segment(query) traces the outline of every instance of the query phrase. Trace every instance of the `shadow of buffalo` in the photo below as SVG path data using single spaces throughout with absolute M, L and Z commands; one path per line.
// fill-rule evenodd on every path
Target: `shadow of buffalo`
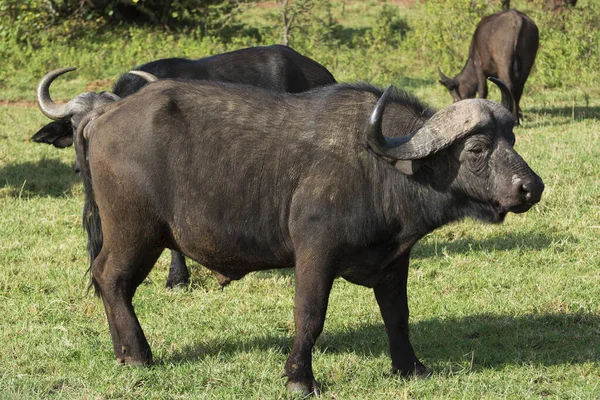
M 81 180 L 78 175 L 74 173 L 73 166 L 56 159 L 43 159 L 36 162 L 28 162 L 9 164 L 0 169 L 0 189 L 9 188 L 8 195 L 15 197 L 44 197 L 49 196 L 58 197 L 72 193 L 72 187 Z
M 516 317 L 480 314 L 459 318 L 430 319 L 411 323 L 411 335 L 413 346 L 423 362 L 439 371 L 441 365 L 464 365 L 465 360 L 472 361 L 471 370 L 500 369 L 507 365 L 531 364 L 547 366 L 576 363 L 597 362 L 600 356 L 600 342 L 598 338 L 600 319 L 597 315 L 586 313 L 548 313 L 525 315 Z M 229 355 L 254 350 L 263 351 L 276 350 L 288 355 L 294 338 L 287 335 L 265 335 L 257 330 L 235 339 L 225 337 L 207 344 L 199 343 L 178 349 L 166 355 L 159 363 L 174 364 L 201 360 L 207 357 Z M 389 353 L 387 336 L 383 324 L 365 325 L 340 331 L 329 331 L 326 321 L 324 332 L 317 342 L 316 348 L 324 353 L 353 353 L 365 358 Z
M 571 117 L 577 120 L 586 119 L 593 119 L 600 120 L 600 106 L 565 106 L 563 107 L 534 107 L 527 110 L 530 112 L 541 115 L 547 115 L 555 117 Z
M 576 240 L 574 237 L 565 235 L 551 235 L 541 232 L 519 232 L 517 233 L 504 233 L 487 237 L 483 239 L 477 239 L 469 236 L 454 240 L 444 240 L 443 238 L 434 240 L 423 240 L 417 243 L 413 249 L 411 257 L 420 259 L 441 256 L 444 254 L 465 254 L 473 252 L 492 251 L 506 251 L 518 249 L 522 251 L 526 251 L 531 250 L 536 251 L 544 249 L 550 246 L 554 241 L 561 240 L 568 240 L 571 242 Z

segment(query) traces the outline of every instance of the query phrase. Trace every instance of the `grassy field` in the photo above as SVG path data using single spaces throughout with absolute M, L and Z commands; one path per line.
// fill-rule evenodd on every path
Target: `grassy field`
M 403 379 L 389 375 L 390 362 L 385 331 L 372 291 L 338 279 L 333 287 L 325 328 L 314 351 L 314 374 L 324 387 L 324 399 L 452 398 L 600 398 L 600 104 L 600 82 L 582 82 L 582 88 L 526 90 L 522 105 L 526 117 L 524 125 L 516 129 L 518 151 L 544 180 L 546 188 L 541 202 L 526 214 L 508 216 L 503 225 L 485 225 L 468 220 L 443 228 L 423 239 L 414 249 L 409 281 L 412 341 L 419 358 L 435 372 L 428 380 Z M 28 138 L 48 120 L 37 109 L 29 106 L 3 105 L 0 100 L 0 398 L 153 398 L 268 399 L 289 397 L 279 376 L 293 340 L 293 270 L 254 273 L 221 291 L 209 271 L 193 263 L 191 284 L 188 289 L 172 291 L 164 289 L 169 261 L 165 253 L 135 296 L 134 305 L 158 363 L 150 369 L 116 366 L 102 302 L 87 292 L 85 235 L 80 226 L 83 195 L 80 179 L 72 171 L 74 152 L 31 143 Z M 433 78 L 418 71 L 393 71 L 369 77 L 382 87 L 391 81 L 438 108 L 448 104 L 451 98 Z M 339 80 L 356 80 L 363 61 L 331 50 L 322 52 L 326 59 L 346 60 L 330 67 Z M 37 77 L 22 81 L 22 91 L 9 91 L 12 100 L 32 100 Z M 83 87 L 86 79 L 78 78 L 58 86 L 57 98 L 65 98 Z M 168 47 L 155 50 L 167 54 Z

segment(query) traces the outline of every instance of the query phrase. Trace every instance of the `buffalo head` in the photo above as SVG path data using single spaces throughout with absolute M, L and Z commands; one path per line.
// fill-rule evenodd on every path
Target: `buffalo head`
M 459 80 L 456 77 L 454 78 L 447 77 L 438 66 L 438 73 L 440 77 L 440 83 L 447 88 L 452 97 L 454 102 L 469 98 L 474 98 L 477 92 L 477 88 L 472 86 L 466 85 L 461 85 Z
M 500 86 L 503 96 L 503 105 L 484 99 L 471 99 L 458 102 L 437 112 L 419 129 L 405 137 L 393 138 L 384 136 L 382 130 L 382 118 L 387 98 L 391 90 L 387 89 L 378 101 L 367 124 L 366 132 L 368 145 L 377 154 L 389 160 L 404 174 L 415 175 L 415 179 L 432 186 L 441 192 L 451 193 L 460 202 L 463 216 L 470 216 L 490 222 L 501 222 L 508 212 L 522 213 L 540 200 L 544 187 L 542 180 L 527 164 L 514 149 L 515 137 L 513 130 L 515 119 L 510 110 L 515 108 L 509 89 L 499 80 L 492 81 Z M 421 168 L 428 168 L 434 174 L 415 174 Z

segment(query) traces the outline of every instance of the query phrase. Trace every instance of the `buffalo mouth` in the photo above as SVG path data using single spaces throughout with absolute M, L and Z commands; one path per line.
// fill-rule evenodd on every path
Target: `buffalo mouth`
M 495 224 L 503 222 L 509 210 L 501 206 L 499 202 L 479 202 L 475 202 L 477 210 L 475 218 L 483 221 L 489 223 L 493 223 Z
M 510 212 L 519 214 L 527 211 L 538 202 L 524 202 L 516 204 L 504 205 L 499 201 L 493 201 L 491 202 L 477 202 L 479 211 L 478 219 L 480 219 L 490 223 L 502 223 L 505 219 L 506 215 Z
M 523 203 L 509 207 L 507 211 L 511 212 L 519 214 L 519 213 L 523 213 L 529 210 L 535 203 L 531 202 L 526 202 L 528 203 Z

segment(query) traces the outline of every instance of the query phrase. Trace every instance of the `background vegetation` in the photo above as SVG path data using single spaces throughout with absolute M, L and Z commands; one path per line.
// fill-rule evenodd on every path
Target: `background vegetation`
M 221 291 L 209 272 L 198 265 L 192 266 L 192 284 L 187 290 L 165 291 L 168 258 L 163 256 L 133 301 L 159 364 L 149 369 L 115 366 L 102 303 L 87 292 L 85 236 L 80 227 L 82 187 L 72 170 L 73 152 L 31 143 L 28 138 L 48 120 L 32 105 L 38 78 L 53 68 L 74 65 L 79 71 L 60 78 L 53 87 L 53 97 L 64 100 L 85 90 L 108 90 L 118 75 L 136 65 L 162 57 L 183 56 L 195 58 L 247 46 L 282 42 L 281 13 L 276 3 L 180 1 L 172 2 L 144 1 L 0 0 L 0 230 L 0 398 L 287 398 L 280 375 L 293 338 L 293 272 L 285 271 L 254 273 Z M 423 362 L 435 370 L 432 379 L 405 380 L 387 375 L 390 363 L 385 332 L 372 292 L 339 279 L 334 286 L 324 332 L 314 352 L 315 377 L 324 384 L 325 398 L 598 398 L 600 394 L 600 162 L 599 3 L 581 0 L 575 9 L 555 14 L 546 12 L 538 1 L 513 0 L 511 4 L 529 14 L 541 29 L 541 48 L 522 100 L 525 123 L 516 129 L 517 149 L 547 183 L 542 202 L 524 215 L 509 215 L 505 224 L 490 226 L 468 221 L 442 228 L 416 245 L 409 280 L 412 340 Z M 479 18 L 501 8 L 494 1 L 446 0 L 377 2 L 376 1 L 313 1 L 291 31 L 290 46 L 324 64 L 341 81 L 365 80 L 383 86 L 392 83 L 441 108 L 452 100 L 437 82 L 437 65 L 450 76 L 458 72 L 465 62 L 470 38 Z M 155 17 L 144 16 L 139 6 L 147 7 Z M 151 6 L 171 4 L 163 13 Z

